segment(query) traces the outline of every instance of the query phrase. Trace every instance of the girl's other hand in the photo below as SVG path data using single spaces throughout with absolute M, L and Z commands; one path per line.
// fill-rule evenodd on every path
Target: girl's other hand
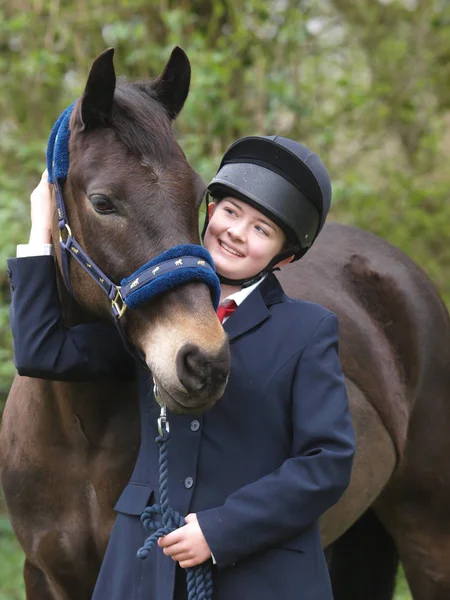
M 53 216 L 53 206 L 51 192 L 51 185 L 48 181 L 48 173 L 46 169 L 42 175 L 40 183 L 33 191 L 30 198 L 31 206 L 31 228 L 29 244 L 42 244 L 51 243 L 51 232 Z
M 169 556 L 175 561 L 179 562 L 181 568 L 190 568 L 200 564 L 211 558 L 211 551 L 208 545 L 198 522 L 197 516 L 194 512 L 185 516 L 186 525 L 166 535 L 158 540 L 158 545 L 162 548 L 165 555 Z

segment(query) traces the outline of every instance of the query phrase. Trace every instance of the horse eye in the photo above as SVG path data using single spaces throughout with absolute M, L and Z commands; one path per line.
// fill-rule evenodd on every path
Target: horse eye
M 100 195 L 92 195 L 89 199 L 95 211 L 100 214 L 110 214 L 115 212 L 114 206 L 109 199 L 104 196 Z

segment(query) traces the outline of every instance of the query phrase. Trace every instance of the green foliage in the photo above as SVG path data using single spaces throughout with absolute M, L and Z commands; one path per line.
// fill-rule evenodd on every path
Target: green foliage
M 23 568 L 23 554 L 12 532 L 7 516 L 0 514 L 0 596 L 1 600 L 24 600 L 25 596 L 22 572 Z

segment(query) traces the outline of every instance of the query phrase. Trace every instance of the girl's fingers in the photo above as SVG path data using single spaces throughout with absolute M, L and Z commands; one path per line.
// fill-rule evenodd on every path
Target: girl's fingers
M 176 562 L 185 562 L 189 560 L 192 560 L 192 558 L 188 552 L 181 552 L 170 557 L 170 558 Z
M 181 560 L 179 563 L 181 568 L 185 569 L 194 567 L 201 563 L 198 561 L 194 559 L 189 559 L 191 560 Z
M 182 554 L 186 554 L 186 550 L 185 549 L 181 543 L 177 543 L 170 546 L 163 548 L 163 553 L 168 556 L 174 557 L 176 555 Z
M 181 553 L 170 557 L 176 562 L 185 561 L 190 559 L 189 555 L 185 553 Z

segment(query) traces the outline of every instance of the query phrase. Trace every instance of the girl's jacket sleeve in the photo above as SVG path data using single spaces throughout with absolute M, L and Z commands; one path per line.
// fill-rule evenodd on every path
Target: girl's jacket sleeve
M 13 259 L 8 259 L 8 272 L 12 298 L 10 310 L 10 321 L 13 337 L 14 360 L 18 373 L 25 376 L 46 379 L 67 381 L 94 380 L 110 378 L 133 379 L 135 375 L 133 360 L 126 350 L 114 325 L 106 322 L 97 322 L 66 328 L 62 320 L 61 308 L 57 288 L 55 260 L 52 256 L 39 256 Z
M 308 344 L 298 356 L 292 388 L 292 423 L 293 433 L 292 458 L 287 459 L 277 470 L 245 486 L 230 495 L 222 506 L 198 512 L 197 516 L 199 524 L 219 567 L 230 565 L 255 553 L 278 545 L 302 534 L 329 508 L 337 502 L 349 484 L 355 443 L 344 380 L 338 355 L 338 324 L 336 316 L 331 314 L 320 322 Z

